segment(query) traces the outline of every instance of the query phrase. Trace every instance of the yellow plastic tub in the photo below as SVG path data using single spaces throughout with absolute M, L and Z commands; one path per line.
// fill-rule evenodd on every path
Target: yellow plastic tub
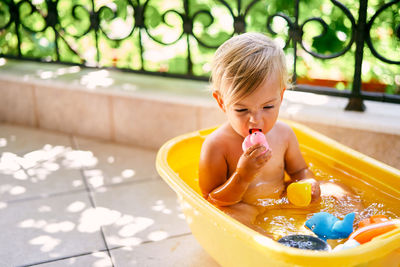
M 204 138 L 215 129 L 209 129 L 191 133 L 174 138 L 162 146 L 158 153 L 156 163 L 158 172 L 168 185 L 176 192 L 181 203 L 184 214 L 194 236 L 207 252 L 222 266 L 321 266 L 400 266 L 400 228 L 380 236 L 365 244 L 351 249 L 336 252 L 312 251 L 286 247 L 271 239 L 265 237 L 247 227 L 225 214 L 209 203 L 201 196 L 198 184 L 198 167 L 200 151 Z M 303 153 L 307 161 L 317 161 L 325 170 L 330 171 L 336 175 L 344 175 L 353 179 L 355 184 L 372 188 L 377 194 L 371 198 L 380 198 L 390 206 L 400 206 L 400 171 L 346 147 L 306 127 L 293 122 L 287 121 L 294 130 L 298 138 Z

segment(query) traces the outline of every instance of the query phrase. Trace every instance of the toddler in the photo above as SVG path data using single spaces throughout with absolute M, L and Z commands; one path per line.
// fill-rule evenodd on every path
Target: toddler
M 272 40 L 260 33 L 247 33 L 231 38 L 218 48 L 215 55 L 212 72 L 212 80 L 213 96 L 226 116 L 228 121 L 208 136 L 202 145 L 199 168 L 199 183 L 203 195 L 208 201 L 217 206 L 223 211 L 253 229 L 263 234 L 268 235 L 262 228 L 254 224 L 256 217 L 266 209 L 262 205 L 264 199 L 280 198 L 285 190 L 284 175 L 285 171 L 293 181 L 311 182 L 313 203 L 317 201 L 321 194 L 319 182 L 315 180 L 313 174 L 309 169 L 301 153 L 297 139 L 292 129 L 286 124 L 277 120 L 284 92 L 288 85 L 288 76 L 283 51 Z M 260 131 L 265 135 L 270 147 L 267 151 L 263 145 L 259 144 L 253 145 L 243 152 L 241 143 L 250 132 Z M 337 199 L 353 194 L 348 188 L 335 184 L 331 184 L 329 190 L 333 190 Z M 324 194 L 323 187 L 321 183 L 322 194 Z

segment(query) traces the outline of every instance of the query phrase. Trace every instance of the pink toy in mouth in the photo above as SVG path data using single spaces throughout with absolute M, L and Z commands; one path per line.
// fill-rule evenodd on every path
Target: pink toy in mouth
M 261 129 L 250 129 L 249 131 L 250 133 L 244 140 L 242 144 L 242 148 L 244 152 L 245 151 L 250 147 L 254 145 L 259 143 L 265 146 L 266 150 L 262 153 L 266 153 L 270 148 L 265 136 L 262 132 Z

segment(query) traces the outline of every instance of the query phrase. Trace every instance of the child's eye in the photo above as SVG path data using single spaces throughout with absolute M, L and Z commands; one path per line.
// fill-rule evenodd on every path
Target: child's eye
M 275 107 L 272 105 L 267 105 L 269 106 L 264 106 L 263 109 L 270 109 Z
M 246 109 L 235 109 L 236 112 L 245 112 L 248 110 Z

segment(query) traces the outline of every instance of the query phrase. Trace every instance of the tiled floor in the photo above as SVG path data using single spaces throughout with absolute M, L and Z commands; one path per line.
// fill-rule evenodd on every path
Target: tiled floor
M 155 168 L 156 151 L 87 139 L 43 130 L 5 124 L 0 124 L 0 230 L 0 266 L 94 266 L 98 267 L 115 266 L 218 266 L 215 262 L 201 247 L 193 237 L 181 211 L 175 194 L 162 180 L 158 175 Z

